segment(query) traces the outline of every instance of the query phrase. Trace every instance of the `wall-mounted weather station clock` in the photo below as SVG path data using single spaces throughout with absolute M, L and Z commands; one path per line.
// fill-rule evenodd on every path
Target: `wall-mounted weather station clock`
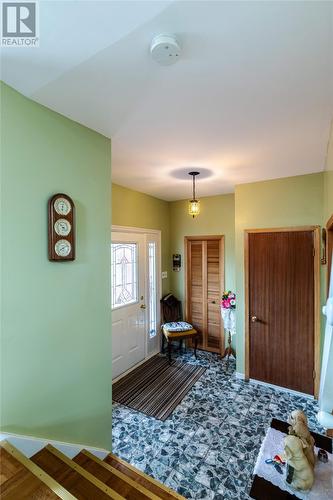
M 67 194 L 58 193 L 51 197 L 48 202 L 48 252 L 49 260 L 54 261 L 58 261 L 75 260 L 75 208 L 73 200 Z

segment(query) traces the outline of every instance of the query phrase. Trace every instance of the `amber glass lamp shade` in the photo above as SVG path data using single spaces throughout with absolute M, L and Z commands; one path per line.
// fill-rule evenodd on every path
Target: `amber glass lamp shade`
M 189 201 L 188 210 L 189 215 L 192 215 L 193 218 L 200 214 L 200 201 L 195 199 L 193 199 Z

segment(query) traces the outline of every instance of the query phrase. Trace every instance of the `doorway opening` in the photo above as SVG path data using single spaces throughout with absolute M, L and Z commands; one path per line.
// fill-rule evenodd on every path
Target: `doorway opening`
M 161 281 L 161 231 L 116 226 L 112 226 L 111 245 L 111 299 L 112 321 L 112 374 L 114 380 L 127 373 L 148 358 L 158 353 L 160 349 L 160 315 Z

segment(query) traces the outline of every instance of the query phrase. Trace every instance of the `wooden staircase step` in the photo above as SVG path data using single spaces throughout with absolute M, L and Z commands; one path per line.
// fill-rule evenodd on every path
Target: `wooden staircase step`
M 0 450 L 0 486 L 6 481 L 12 477 L 18 472 L 23 469 L 23 465 L 9 453 L 5 449 L 1 447 Z
M 82 450 L 73 460 L 82 467 L 89 472 L 116 491 L 128 500 L 159 500 L 160 497 L 151 492 L 142 485 L 116 469 L 107 463 L 101 460 L 86 450 Z
M 1 484 L 0 489 L 0 495 L 1 499 L 12 500 L 52 500 L 56 499 L 69 500 L 75 500 L 75 498 L 51 477 L 7 441 L 2 441 L 0 444 Z
M 154 494 L 160 499 L 167 500 L 177 499 L 180 500 L 184 500 L 184 497 L 175 492 L 171 489 L 166 486 L 153 478 L 142 472 L 126 462 L 115 455 L 111 453 L 105 457 L 104 462 L 105 462 L 137 483 L 142 485 L 149 491 Z
M 124 497 L 105 484 L 86 470 L 51 445 L 48 445 L 30 459 L 50 475 L 72 494 L 77 500 L 106 500 L 111 498 L 115 500 L 123 500 Z

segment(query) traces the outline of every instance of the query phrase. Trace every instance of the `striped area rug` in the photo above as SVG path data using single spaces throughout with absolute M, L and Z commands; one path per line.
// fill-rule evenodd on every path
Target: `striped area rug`
M 173 411 L 195 383 L 201 376 L 205 372 L 206 368 L 204 367 L 176 361 L 170 365 L 167 359 L 160 355 L 156 355 L 121 379 L 113 384 L 113 401 L 114 401 L 146 414 L 160 420 L 165 420 Z

